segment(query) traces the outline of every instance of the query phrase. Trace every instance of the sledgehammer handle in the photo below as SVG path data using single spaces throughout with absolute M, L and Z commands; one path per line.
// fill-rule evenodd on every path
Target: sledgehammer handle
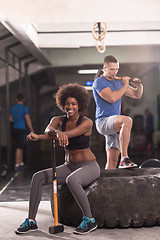
M 133 79 L 130 79 L 129 82 L 131 82 L 135 83 L 133 82 L 138 83 L 142 83 L 142 81 L 141 80 L 133 81 Z M 115 77 L 116 80 L 122 80 L 122 77 Z
M 52 234 L 60 233 L 64 231 L 64 227 L 63 225 L 59 225 L 58 220 L 58 207 L 57 192 L 57 188 L 56 171 L 56 162 L 55 145 L 55 140 L 52 140 L 51 157 L 52 166 L 53 172 L 53 194 L 54 210 L 54 226 L 49 227 L 49 233 Z
M 55 140 L 52 140 L 52 145 L 51 158 L 52 164 L 53 176 L 53 180 L 56 180 L 56 161 L 55 146 Z
M 58 207 L 57 192 L 57 187 L 56 172 L 56 161 L 55 146 L 55 140 L 52 140 L 52 157 L 51 155 L 52 159 L 52 163 L 53 175 L 53 193 L 54 209 L 54 226 L 58 226 Z

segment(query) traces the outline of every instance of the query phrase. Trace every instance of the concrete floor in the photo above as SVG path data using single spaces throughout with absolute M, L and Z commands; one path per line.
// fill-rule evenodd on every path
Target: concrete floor
M 17 239 L 38 240 L 36 239 L 44 240 L 50 239 L 67 240 L 74 239 L 76 240 L 81 239 L 90 240 L 88 239 L 97 240 L 155 240 L 160 240 L 160 227 L 142 228 L 115 229 L 98 229 L 86 235 L 77 235 L 73 234 L 74 227 L 64 226 L 64 232 L 59 234 L 51 235 L 49 233 L 48 228 L 53 225 L 53 220 L 50 208 L 50 201 L 43 201 L 41 202 L 37 216 L 38 230 L 36 231 L 21 235 L 16 235 L 14 231 L 15 231 L 18 226 L 22 223 L 27 216 L 28 206 L 28 201 L 22 201 L 18 202 L 0 202 L 0 214 L 1 218 L 0 225 L 0 239 L 3 240 Z

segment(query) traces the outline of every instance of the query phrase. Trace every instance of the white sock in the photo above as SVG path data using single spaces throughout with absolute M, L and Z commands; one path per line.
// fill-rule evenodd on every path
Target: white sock
M 33 222 L 36 220 L 30 219 L 29 218 L 30 223 L 32 221 Z
M 128 158 L 128 156 L 124 156 L 126 157 L 121 158 L 121 162 L 122 161 L 126 158 Z

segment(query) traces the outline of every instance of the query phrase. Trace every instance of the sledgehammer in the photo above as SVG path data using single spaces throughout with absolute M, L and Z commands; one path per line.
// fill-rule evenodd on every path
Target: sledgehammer
M 55 140 L 52 140 L 52 144 L 51 155 L 52 161 L 53 177 L 53 194 L 54 210 L 54 226 L 49 227 L 49 232 L 50 234 L 54 234 L 59 233 L 64 231 L 64 227 L 63 225 L 59 225 L 58 220 L 58 209 L 57 192 L 57 188 L 56 171 L 56 163 L 55 146 Z

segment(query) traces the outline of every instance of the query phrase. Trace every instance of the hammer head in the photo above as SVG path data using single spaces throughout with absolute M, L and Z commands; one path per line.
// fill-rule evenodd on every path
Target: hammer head
M 49 227 L 49 232 L 50 234 L 54 234 L 59 233 L 64 231 L 64 226 L 62 225 L 56 225 L 58 226 L 53 226 Z

